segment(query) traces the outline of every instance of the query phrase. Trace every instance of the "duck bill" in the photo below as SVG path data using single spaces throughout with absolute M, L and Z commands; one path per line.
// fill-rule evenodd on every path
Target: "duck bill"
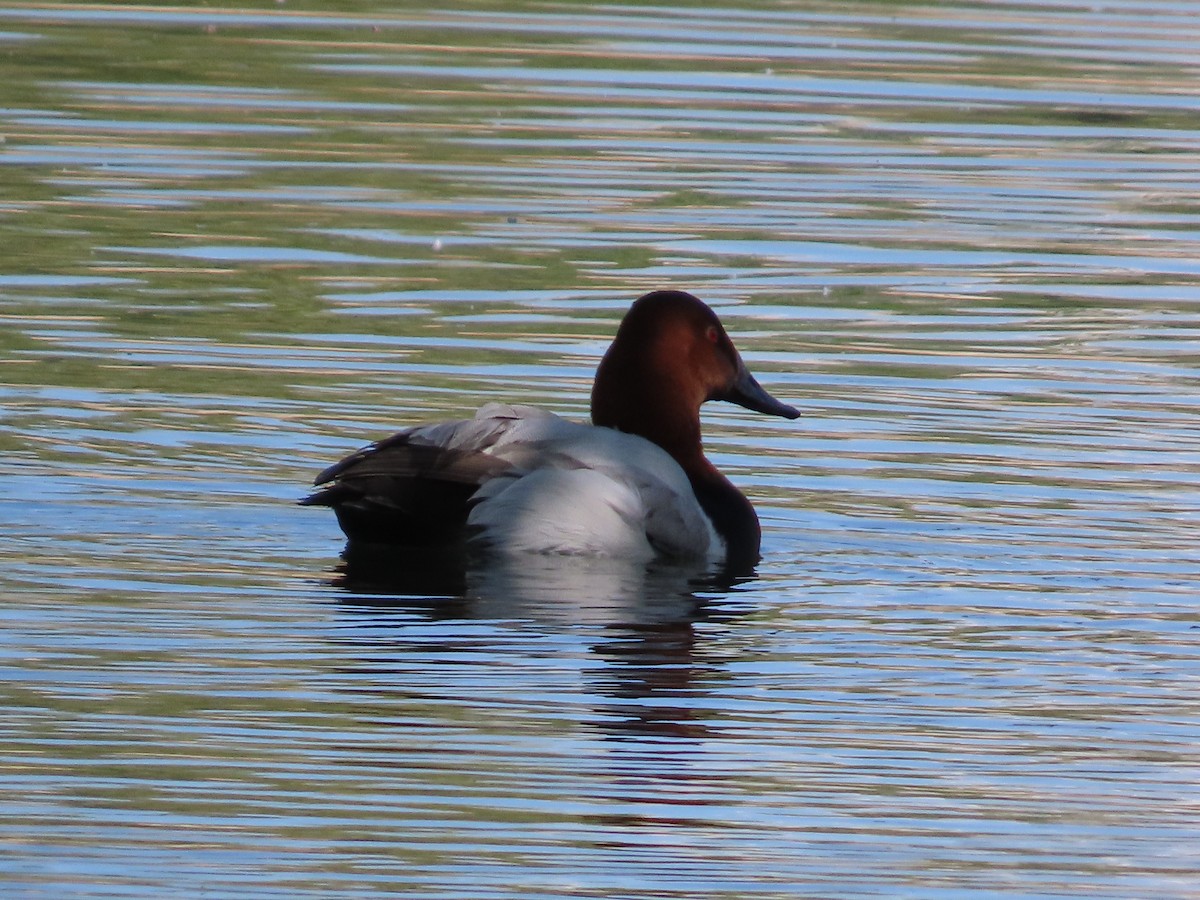
M 739 358 L 737 372 L 730 389 L 715 399 L 729 401 L 756 412 L 790 419 L 794 419 L 802 415 L 799 411 L 771 396 L 757 381 Z

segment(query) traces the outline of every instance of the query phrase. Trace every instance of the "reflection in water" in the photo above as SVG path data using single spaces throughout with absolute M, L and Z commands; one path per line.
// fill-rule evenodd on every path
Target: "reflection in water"
M 331 584 L 356 595 L 409 600 L 452 598 L 471 601 L 479 617 L 500 619 L 533 617 L 575 624 L 594 622 L 593 616 L 625 615 L 637 622 L 650 615 L 654 621 L 693 615 L 692 605 L 702 603 L 694 591 L 726 589 L 753 578 L 753 571 L 735 574 L 720 566 L 655 559 L 648 563 L 620 558 L 538 554 L 503 555 L 473 552 L 461 546 L 378 548 L 348 542 Z
M 694 701 L 707 690 L 697 683 L 697 672 L 709 681 L 717 664 L 706 658 L 695 627 L 698 622 L 729 619 L 732 613 L 720 602 L 739 582 L 720 570 L 658 561 L 648 564 L 620 559 L 545 555 L 465 557 L 452 551 L 390 549 L 384 557 L 349 547 L 332 583 L 346 592 L 341 601 L 347 608 L 404 612 L 442 621 L 452 619 L 531 623 L 538 629 L 582 626 L 600 635 L 589 649 L 605 665 L 584 667 L 592 680 L 591 694 L 614 702 L 596 705 L 594 723 L 611 737 L 701 737 L 707 733 L 695 703 L 672 703 L 682 697 Z
M 705 656 L 702 638 L 698 636 L 694 620 L 669 620 L 656 623 L 644 622 L 612 627 L 612 638 L 594 649 L 609 664 L 594 682 L 597 697 L 610 696 L 617 702 L 601 712 L 606 733 L 611 737 L 638 740 L 654 737 L 689 738 L 697 740 L 719 734 L 706 726 L 702 710 L 704 697 L 714 692 L 711 683 L 721 664 Z

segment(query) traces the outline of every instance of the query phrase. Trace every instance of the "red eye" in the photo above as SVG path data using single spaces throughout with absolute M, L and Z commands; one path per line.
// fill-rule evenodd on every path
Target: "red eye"
M 706 330 L 706 337 L 709 342 L 715 345 L 719 342 L 720 336 L 718 328 L 714 325 L 710 325 Z

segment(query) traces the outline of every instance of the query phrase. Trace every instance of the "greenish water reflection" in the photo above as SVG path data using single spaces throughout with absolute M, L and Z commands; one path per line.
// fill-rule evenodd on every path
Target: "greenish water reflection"
M 122 896 L 727 897 L 951 895 L 1191 896 L 1196 869 L 1196 572 L 1200 564 L 1195 419 L 1200 298 L 1200 106 L 1194 90 L 1195 15 L 1175 4 L 924 6 L 902 3 L 532 5 L 296 4 L 257 7 L 71 4 L 0 9 L 0 579 L 1 613 L 0 884 L 25 896 Z M 715 305 L 764 385 L 806 411 L 794 426 L 715 405 L 706 412 L 706 448 L 760 508 L 767 535 L 758 579 L 726 590 L 672 573 L 618 572 L 550 561 L 463 573 L 461 584 L 400 593 L 346 584 L 336 569 L 341 537 L 330 518 L 292 505 L 325 462 L 403 425 L 463 414 L 497 397 L 584 416 L 593 368 L 627 303 L 664 284 L 689 288 Z

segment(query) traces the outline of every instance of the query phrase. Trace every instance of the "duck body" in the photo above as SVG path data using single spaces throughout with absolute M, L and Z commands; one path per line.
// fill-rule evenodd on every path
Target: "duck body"
M 348 538 L 359 543 L 403 545 L 439 544 L 464 539 L 506 553 L 553 553 L 594 556 L 617 556 L 647 560 L 660 553 L 671 557 L 708 557 L 721 541 L 699 504 L 683 469 L 664 451 L 643 437 L 572 422 L 540 409 L 494 403 L 483 406 L 473 418 L 408 429 L 356 453 L 322 473 L 317 483 L 330 485 L 309 500 L 333 507 Z
M 315 481 L 319 490 L 300 503 L 332 507 L 352 546 L 437 547 L 459 544 L 506 554 L 561 554 L 647 561 L 655 557 L 723 562 L 741 568 L 753 566 L 759 555 L 760 525 L 750 501 L 704 457 L 700 441 L 699 406 L 708 399 L 725 399 L 762 412 L 794 419 L 800 413 L 772 398 L 750 375 L 712 310 L 690 294 L 659 290 L 634 302 L 598 370 L 592 397 L 592 425 L 572 422 L 536 408 L 493 403 L 482 407 L 473 418 L 410 428 L 356 452 L 322 472 Z

